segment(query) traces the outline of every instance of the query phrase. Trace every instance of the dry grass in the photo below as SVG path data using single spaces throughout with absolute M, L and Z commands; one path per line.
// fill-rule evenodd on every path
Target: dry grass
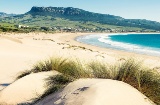
M 34 65 L 33 69 L 29 72 L 29 71 L 22 73 L 19 77 L 19 78 L 29 74 L 30 73 L 35 73 L 44 71 L 48 71 L 55 70 L 61 73 L 62 74 L 55 77 L 50 77 L 46 80 L 48 84 L 49 84 L 45 93 L 41 97 L 41 98 L 57 91 L 67 85 L 68 83 L 80 78 L 95 78 L 112 79 L 125 82 L 136 88 L 145 95 L 158 105 L 160 105 L 160 73 L 157 72 L 147 68 L 143 67 L 142 63 L 134 60 L 135 59 L 129 59 L 117 65 L 109 65 L 101 62 L 95 61 L 85 64 L 82 63 L 78 60 L 65 59 L 65 58 L 58 57 L 56 58 L 52 58 L 48 60 L 43 62 L 39 62 L 38 64 Z
M 92 74 L 92 77 L 95 78 L 102 78 L 105 79 L 103 78 L 108 79 L 115 79 L 116 75 L 117 75 L 117 71 L 113 70 L 114 67 L 111 66 L 107 64 L 96 61 L 92 61 L 94 62 L 90 62 L 88 65 L 88 70 L 89 68 Z

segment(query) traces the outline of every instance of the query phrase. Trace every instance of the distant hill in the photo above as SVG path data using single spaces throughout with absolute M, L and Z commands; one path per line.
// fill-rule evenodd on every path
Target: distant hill
M 62 7 L 32 7 L 30 11 L 25 14 L 37 15 L 41 15 L 44 16 L 44 15 L 48 16 L 48 15 L 53 17 L 57 17 L 66 18 L 71 20 L 86 21 L 102 22 L 108 22 L 105 20 L 122 20 L 124 19 L 118 16 L 109 15 L 96 13 L 86 11 L 81 9 L 69 7 L 66 8 Z
M 26 13 L 19 15 L 18 15 L 11 17 L 6 17 L 2 19 L 0 19 L 0 21 L 9 23 L 18 24 L 29 25 L 27 26 L 39 28 L 43 27 L 47 27 L 50 29 L 57 29 L 59 30 L 66 29 L 67 26 L 69 29 L 83 31 L 90 31 L 94 32 L 98 31 L 109 32 L 125 32 L 132 31 L 136 32 L 150 31 L 160 31 L 160 24 L 159 22 L 142 19 L 125 19 L 121 17 L 112 15 L 106 14 L 95 13 L 83 10 L 78 8 L 69 7 L 63 8 L 65 7 L 32 7 L 31 10 Z
M 149 29 L 160 30 L 160 23 L 158 22 L 142 19 L 125 19 L 121 17 L 107 14 L 102 14 L 90 12 L 81 9 L 69 7 L 66 8 L 62 7 L 32 7 L 30 11 L 25 14 L 30 14 L 34 16 L 37 15 L 46 16 L 59 17 L 67 19 L 74 21 L 85 21 L 97 22 L 97 23 L 113 25 L 124 26 L 134 27 L 145 28 Z
M 9 14 L 2 12 L 0 12 L 0 17 L 6 17 L 15 16 L 17 14 Z

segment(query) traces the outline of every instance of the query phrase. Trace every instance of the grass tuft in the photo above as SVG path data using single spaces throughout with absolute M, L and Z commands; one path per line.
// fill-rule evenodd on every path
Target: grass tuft
M 110 66 L 107 64 L 102 63 L 97 61 L 94 61 L 88 64 L 89 69 L 93 72 L 92 73 L 93 77 L 96 78 L 110 79 L 114 79 L 116 74 L 117 73 L 113 70 L 112 72 L 111 66 Z
M 63 64 L 64 66 L 67 60 L 66 58 L 58 57 L 54 57 L 50 59 L 49 59 L 51 63 L 52 69 L 53 70 L 59 71 L 60 68 L 63 67 Z
M 152 70 L 145 67 L 143 67 L 142 63 L 134 60 L 135 59 L 129 59 L 127 60 L 117 67 L 118 74 L 117 75 L 116 80 L 122 81 L 129 84 L 137 89 L 150 99 L 158 105 L 160 105 L 160 73 L 155 70 Z
M 21 78 L 30 74 L 31 74 L 31 71 L 27 70 L 26 71 L 20 72 L 16 78 L 16 80 L 17 80 Z
M 32 70 L 30 71 L 34 73 L 35 73 L 47 71 L 51 71 L 52 69 L 52 62 L 49 60 L 47 60 L 43 62 L 42 61 L 37 63 L 38 64 L 34 65 Z
M 55 58 L 52 58 L 43 62 L 40 62 L 33 66 L 33 70 L 32 68 L 31 71 L 26 71 L 21 74 L 16 78 L 20 78 L 27 75 L 31 73 L 35 73 L 44 71 L 48 71 L 55 70 L 62 74 L 61 75 L 53 76 L 50 77 L 46 80 L 47 84 L 47 88 L 44 94 L 39 97 L 39 99 L 41 99 L 48 95 L 57 91 L 76 79 L 83 78 L 96 78 L 111 79 L 125 82 L 129 84 L 137 89 L 141 92 L 158 105 L 160 105 L 160 73 L 150 69 L 143 67 L 142 63 L 134 60 L 135 59 L 129 59 L 124 61 L 117 65 L 109 65 L 101 62 L 95 61 L 85 64 L 80 62 L 79 60 L 68 59 L 59 57 Z
M 70 76 L 76 79 L 83 78 L 89 78 L 90 77 L 90 73 L 80 61 L 76 60 L 75 61 L 73 60 L 67 60 L 60 68 L 59 66 L 58 72 L 62 73 L 63 75 Z
M 63 88 L 69 83 L 73 81 L 73 79 L 67 76 L 61 75 L 57 75 L 55 76 L 51 76 L 46 79 L 47 83 L 46 81 L 46 87 L 47 87 L 45 92 L 44 93 L 44 94 L 38 96 L 37 98 L 33 99 L 35 101 L 32 103 L 35 103 L 47 96 L 58 91 Z
M 146 70 L 148 71 L 139 71 L 141 72 L 140 75 L 141 75 L 140 78 L 140 83 L 141 87 L 140 91 L 144 94 L 150 99 L 158 105 L 160 105 L 160 73 L 156 71 L 152 70 L 154 71 L 150 70 Z
M 117 80 L 124 81 L 124 82 L 132 78 L 133 77 L 134 79 L 138 71 L 142 68 L 141 63 L 137 62 L 133 59 L 129 59 L 127 60 L 121 64 L 119 65 L 117 69 L 118 69 L 117 72 L 118 70 L 117 79 Z

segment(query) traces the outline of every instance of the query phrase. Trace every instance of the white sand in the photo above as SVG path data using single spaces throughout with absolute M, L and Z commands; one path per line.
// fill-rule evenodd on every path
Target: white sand
M 46 86 L 45 82 L 44 82 L 47 77 L 53 75 L 57 75 L 58 73 L 59 72 L 51 71 L 49 72 L 44 72 L 32 74 L 24 77 L 16 81 L 4 89 L 0 94 L 0 105 L 5 103 L 10 105 L 14 104 L 15 105 L 19 103 L 24 103 L 33 101 L 32 99 L 36 98 L 44 92 L 46 88 L 44 87 Z
M 49 96 L 38 103 L 35 105 L 153 105 L 147 98 L 138 91 L 129 85 L 125 83 L 119 81 L 103 79 L 81 79 L 79 80 L 69 84 L 70 85 L 66 86 L 62 92 L 58 92 Z
M 30 34 L 23 34 L 11 35 L 13 34 L 5 35 L 1 35 L 0 38 L 0 69 L 1 67 L 0 74 L 0 84 L 7 83 L 11 83 L 14 79 L 17 73 L 28 69 L 36 62 L 40 60 L 46 59 L 50 57 L 51 56 L 60 56 L 72 58 L 78 57 L 76 58 L 84 59 L 88 58 L 88 53 L 90 57 L 90 59 L 86 59 L 88 60 L 93 59 L 97 58 L 96 59 L 102 58 L 100 54 L 96 52 L 90 53 L 90 51 L 87 51 L 79 49 L 75 50 L 66 48 L 65 49 L 61 49 L 64 47 L 68 47 L 68 45 L 60 45 L 56 43 L 64 43 L 66 42 L 60 39 L 66 35 L 71 35 L 69 34 L 48 34 L 40 33 L 36 34 L 32 33 Z M 109 62 L 115 62 L 114 57 L 109 57 L 111 56 L 105 55 L 110 59 Z M 55 42 L 49 40 L 47 39 L 51 39 L 55 41 Z M 74 35 L 73 32 L 72 35 Z M 70 43 L 71 45 L 73 44 L 71 43 Z
M 145 64 L 151 68 L 159 68 L 160 66 L 160 59 L 159 57 L 155 57 L 137 54 L 120 51 L 108 49 L 101 48 L 93 46 L 80 43 L 73 40 L 76 36 L 82 35 L 84 34 L 68 33 L 49 34 L 39 33 L 32 33 L 28 34 L 1 34 L 0 37 L 0 86 L 0 90 L 6 87 L 3 85 L 12 83 L 15 79 L 16 76 L 19 72 L 24 71 L 31 68 L 33 64 L 35 64 L 37 61 L 46 59 L 50 57 L 51 56 L 59 56 L 71 58 L 78 58 L 85 62 L 93 60 L 96 60 L 105 61 L 110 64 L 113 64 L 121 59 L 126 58 L 132 57 L 139 60 L 143 60 Z M 10 91 L 6 91 L 8 87 L 2 91 L 0 91 L 0 95 L 1 94 L 5 91 L 5 95 L 6 93 L 8 95 L 2 97 L 13 97 L 12 94 L 9 94 Z M 79 47 L 70 47 L 71 45 L 80 46 L 86 47 L 88 49 L 82 49 Z M 19 85 L 19 89 L 17 88 L 12 90 L 12 91 L 17 92 L 21 88 Z M 25 97 L 30 97 L 30 94 L 26 94 Z M 14 97 L 12 101 L 14 104 Z M 92 51 L 88 50 L 91 49 Z M 1 95 L 0 97 L 1 100 Z

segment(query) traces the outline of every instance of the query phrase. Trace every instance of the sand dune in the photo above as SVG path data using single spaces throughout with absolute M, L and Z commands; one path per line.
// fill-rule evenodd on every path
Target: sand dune
M 103 79 L 81 79 L 71 83 L 67 86 L 66 86 L 62 92 L 58 92 L 49 96 L 38 103 L 35 105 L 153 105 L 147 98 L 138 91 L 129 85 L 125 83 L 118 81 Z
M 132 57 L 139 60 L 143 60 L 146 65 L 151 68 L 158 68 L 160 65 L 160 57 L 155 57 L 137 54 L 120 51 L 108 49 L 101 48 L 77 42 L 73 40 L 76 36 L 83 35 L 87 34 L 65 33 L 52 34 L 36 33 L 31 33 L 27 34 L 1 34 L 0 37 L 0 91 L 0 98 L 1 102 L 9 102 L 10 104 L 16 102 L 21 102 L 25 99 L 29 99 L 32 96 L 29 89 L 27 94 L 22 93 L 26 95 L 21 95 L 20 90 L 27 87 L 25 83 L 29 84 L 30 83 L 39 83 L 40 87 L 39 89 L 40 93 L 43 92 L 42 83 L 42 78 L 46 76 L 39 74 L 35 74 L 36 78 L 35 77 L 35 82 L 32 81 L 32 79 L 27 79 L 33 76 L 26 77 L 27 83 L 25 78 L 17 81 L 14 83 L 15 78 L 19 72 L 27 70 L 31 68 L 33 64 L 34 64 L 38 61 L 47 59 L 51 56 L 60 56 L 70 58 L 77 58 L 84 62 L 87 62 L 93 60 L 97 60 L 104 61 L 110 64 L 113 64 L 127 58 Z M 91 86 L 82 97 L 76 101 L 70 100 L 69 96 L 67 101 L 63 100 L 60 101 L 63 102 L 69 103 L 76 102 L 80 102 L 80 100 L 83 100 L 82 104 L 87 105 L 87 103 L 94 105 L 98 105 L 97 102 L 99 101 L 103 103 L 106 100 L 110 100 L 110 96 L 113 91 L 113 93 L 117 92 L 116 100 L 118 100 L 118 97 L 126 98 L 128 103 L 137 100 L 139 100 L 132 105 L 141 105 L 137 103 L 140 102 L 144 103 L 143 105 L 149 105 L 146 104 L 143 96 L 135 90 L 129 86 L 123 83 L 113 81 L 113 85 L 109 80 L 105 80 L 103 83 L 102 80 L 80 80 L 81 81 L 85 81 L 86 83 L 81 82 L 83 86 L 88 86 L 89 81 L 92 83 L 95 83 L 95 85 Z M 118 87 L 121 85 L 123 85 L 131 88 L 124 90 L 119 89 L 120 92 L 118 96 L 118 90 L 115 89 L 114 85 Z M 133 95 L 133 100 L 127 99 L 131 94 L 130 90 L 135 92 L 135 100 Z M 100 96 L 104 93 L 99 90 L 106 90 L 106 99 L 102 98 Z M 106 84 L 108 83 L 114 86 L 113 90 L 107 91 L 105 87 L 110 89 L 111 87 Z M 90 99 L 84 96 L 89 95 L 92 98 Z M 75 89 L 81 88 L 78 84 Z M 126 103 L 120 100 L 116 102 Z M 37 88 L 34 84 L 33 89 Z M 37 81 L 40 79 L 41 83 Z M 97 96 L 99 96 L 100 98 L 97 99 Z M 97 81 L 100 81 L 99 85 Z M 88 94 L 91 92 L 94 94 Z M 114 100 L 113 96 L 111 100 Z M 23 98 L 19 97 L 18 96 L 22 96 Z M 109 103 L 111 101 L 106 101 Z M 109 95 L 107 96 L 108 91 Z M 55 101 L 58 103 L 58 100 Z M 15 98 L 13 94 L 16 96 Z M 10 99 L 10 101 L 8 100 L 6 99 Z M 93 101 L 93 103 L 89 101 Z M 12 99 L 9 98 L 13 97 Z M 98 92 L 99 93 L 93 93 Z M 77 82 L 73 83 L 74 84 Z M 11 84 L 13 85 L 8 85 Z
M 38 95 L 41 95 L 45 90 L 45 84 L 46 86 L 45 82 L 44 82 L 47 77 L 52 75 L 56 75 L 58 73 L 56 72 L 50 71 L 52 72 L 44 72 L 32 74 L 24 77 L 16 81 L 4 89 L 0 94 L 0 104 L 4 103 L 7 104 L 11 105 L 13 104 L 15 105 L 19 103 L 24 103 L 33 101 L 33 99 L 38 97 Z

